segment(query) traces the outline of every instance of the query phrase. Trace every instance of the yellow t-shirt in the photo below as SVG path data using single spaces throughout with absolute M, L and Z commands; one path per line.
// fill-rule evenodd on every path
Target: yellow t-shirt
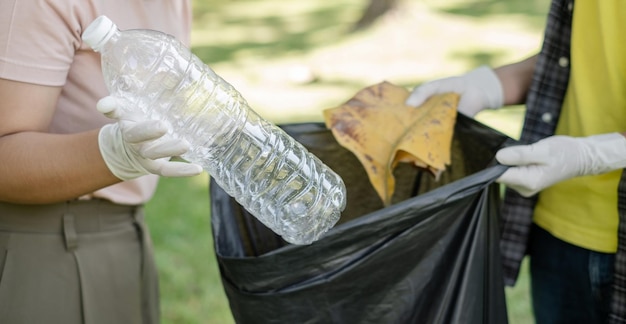
M 626 32 L 626 21 L 623 16 L 626 11 L 626 2 L 617 0 L 577 0 L 575 4 L 572 31 L 570 83 L 568 87 L 556 133 L 579 137 L 605 133 L 626 131 Z M 566 242 L 594 251 L 611 253 L 617 250 L 618 213 L 617 208 L 617 189 L 621 170 L 601 175 L 575 178 L 555 185 L 541 192 L 534 216 L 535 223 Z

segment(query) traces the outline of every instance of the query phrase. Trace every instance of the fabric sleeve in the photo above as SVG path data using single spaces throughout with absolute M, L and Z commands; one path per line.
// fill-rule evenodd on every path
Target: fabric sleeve
M 81 45 L 80 34 L 80 28 L 73 17 L 72 1 L 38 0 L 1 0 L 0 5 L 0 78 L 42 85 L 55 86 L 60 86 L 64 84 L 76 50 Z

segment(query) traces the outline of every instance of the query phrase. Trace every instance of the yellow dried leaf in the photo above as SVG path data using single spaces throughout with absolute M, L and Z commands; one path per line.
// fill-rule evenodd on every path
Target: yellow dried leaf
M 395 189 L 394 169 L 400 162 L 411 163 L 418 167 L 427 169 L 437 178 L 450 162 L 450 153 L 456 115 L 456 107 L 459 98 L 458 94 L 450 93 L 433 96 L 418 108 L 403 104 L 410 93 L 405 89 L 387 82 L 383 82 L 361 90 L 351 99 L 341 106 L 324 110 L 325 125 L 331 130 L 338 143 L 354 153 L 366 169 L 370 181 L 385 205 L 389 205 Z

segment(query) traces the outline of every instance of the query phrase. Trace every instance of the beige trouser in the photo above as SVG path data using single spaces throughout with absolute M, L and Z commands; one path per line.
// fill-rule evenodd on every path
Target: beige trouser
M 0 203 L 0 323 L 18 324 L 23 323 L 69 324 L 78 323 L 159 323 L 159 306 L 158 283 L 149 234 L 143 220 L 143 211 L 141 207 L 116 205 L 103 200 L 69 202 L 51 205 L 17 205 Z

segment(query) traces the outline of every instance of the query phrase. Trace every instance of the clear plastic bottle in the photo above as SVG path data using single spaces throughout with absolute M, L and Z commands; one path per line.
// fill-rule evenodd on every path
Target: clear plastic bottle
M 345 206 L 346 196 L 345 185 L 339 176 L 280 128 L 263 119 L 249 107 L 238 91 L 220 77 L 173 36 L 153 30 L 121 30 L 106 16 L 100 16 L 83 33 L 83 40 L 101 55 L 103 73 L 109 92 L 120 101 L 121 109 L 132 109 L 153 119 L 162 120 L 169 124 L 173 136 L 186 139 L 191 145 L 191 150 L 182 157 L 187 160 L 201 165 L 223 189 L 266 226 L 292 244 L 309 244 L 318 239 L 337 222 Z

